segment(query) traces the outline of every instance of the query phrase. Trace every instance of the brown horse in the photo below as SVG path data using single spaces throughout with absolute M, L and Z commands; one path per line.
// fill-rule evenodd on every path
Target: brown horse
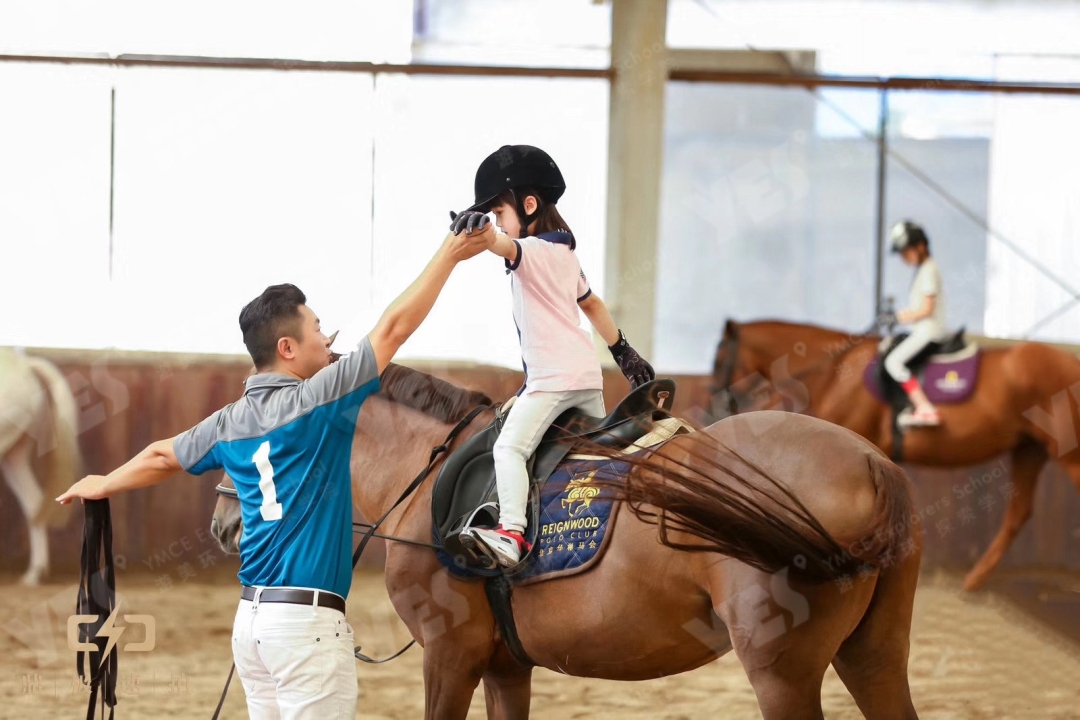
M 534 663 L 568 675 L 627 680 L 650 679 L 694 669 L 733 649 L 747 672 L 766 719 L 822 718 L 819 688 L 831 662 L 863 712 L 869 718 L 916 718 L 906 679 L 910 623 L 921 549 L 911 518 L 910 483 L 900 469 L 855 433 L 805 416 L 768 412 L 731 418 L 699 432 L 675 438 L 650 459 L 637 462 L 627 481 L 615 483 L 626 499 L 604 557 L 588 572 L 516 588 L 512 602 L 521 644 Z M 532 667 L 517 663 L 500 638 L 482 583 L 456 579 L 441 565 L 432 549 L 390 542 L 387 551 L 384 579 L 395 609 L 423 649 L 427 718 L 465 718 L 475 689 L 483 679 L 489 718 L 528 718 Z M 354 502 L 366 518 L 381 517 L 426 462 L 430 447 L 442 443 L 453 423 L 486 398 L 414 370 L 391 365 L 382 376 L 382 390 L 363 404 L 355 435 L 351 465 Z M 431 477 L 380 528 L 386 534 L 423 543 L 431 538 Z M 223 548 L 234 553 L 242 531 L 237 500 L 221 496 L 211 525 Z M 493 417 L 488 410 L 472 421 L 455 446 L 487 425 Z
M 1080 460 L 1074 416 L 1080 392 L 1080 361 L 1053 347 L 1036 343 L 1020 343 L 1005 349 L 985 349 L 975 389 L 968 401 L 939 407 L 943 424 L 936 428 L 910 428 L 904 438 L 904 461 L 946 468 L 980 463 L 1007 451 L 1011 455 L 1013 490 L 1001 528 L 993 542 L 966 577 L 964 587 L 972 591 L 982 585 L 1031 515 L 1037 477 L 1050 456 L 1062 463 L 1076 486 L 1080 489 Z M 728 320 L 715 358 L 713 410 L 723 412 L 777 404 L 851 429 L 891 455 L 893 442 L 890 408 L 873 397 L 862 384 L 863 370 L 874 358 L 880 337 L 847 334 L 814 326 L 770 321 L 739 324 Z

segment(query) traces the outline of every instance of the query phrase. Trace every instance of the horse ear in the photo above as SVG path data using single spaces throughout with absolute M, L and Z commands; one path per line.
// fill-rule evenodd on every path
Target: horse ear
M 737 340 L 739 335 L 739 326 L 737 322 L 729 318 L 725 323 L 723 337 L 724 339 Z

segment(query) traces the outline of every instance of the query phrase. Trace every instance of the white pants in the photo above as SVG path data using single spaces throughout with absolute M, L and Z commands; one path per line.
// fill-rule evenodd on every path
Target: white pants
M 500 524 L 506 529 L 523 532 L 527 524 L 526 509 L 530 481 L 526 465 L 549 426 L 564 410 L 578 407 L 591 416 L 602 417 L 606 415 L 602 390 L 581 390 L 563 392 L 536 392 L 525 394 L 517 398 L 511 408 L 493 450 L 500 509 Z
M 900 383 L 907 382 L 912 376 L 906 364 L 926 347 L 931 342 L 940 341 L 942 335 L 931 328 L 915 326 L 908 337 L 903 340 L 887 357 L 884 363 L 886 370 L 893 379 Z
M 358 693 L 353 631 L 341 611 L 319 606 L 284 603 L 259 603 L 258 593 L 254 601 L 240 599 L 233 630 L 233 655 L 237 673 L 246 694 L 249 717 L 255 720 L 325 720 L 355 717 Z

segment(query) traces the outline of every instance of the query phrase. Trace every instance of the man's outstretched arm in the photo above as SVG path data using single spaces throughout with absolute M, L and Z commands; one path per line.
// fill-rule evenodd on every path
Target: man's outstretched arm
M 373 349 L 380 374 L 391 361 L 398 350 L 420 325 L 429 313 L 457 263 L 474 256 L 490 247 L 496 237 L 490 224 L 483 232 L 470 234 L 448 235 L 440 248 L 417 279 L 388 307 L 368 337 Z
M 108 497 L 119 492 L 154 485 L 183 470 L 174 452 L 174 438 L 153 442 L 140 453 L 123 465 L 105 476 L 91 475 L 79 480 L 56 499 L 62 504 L 67 504 L 77 498 L 94 500 Z

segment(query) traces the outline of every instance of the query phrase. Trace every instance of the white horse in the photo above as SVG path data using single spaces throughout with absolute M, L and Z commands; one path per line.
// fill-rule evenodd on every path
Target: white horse
M 26 356 L 10 348 L 0 347 L 0 468 L 26 519 L 29 531 L 30 563 L 21 583 L 36 586 L 49 567 L 47 528 L 64 527 L 70 515 L 70 506 L 61 506 L 52 500 L 75 481 L 80 462 L 77 440 L 77 405 L 69 386 L 57 368 L 45 359 Z

